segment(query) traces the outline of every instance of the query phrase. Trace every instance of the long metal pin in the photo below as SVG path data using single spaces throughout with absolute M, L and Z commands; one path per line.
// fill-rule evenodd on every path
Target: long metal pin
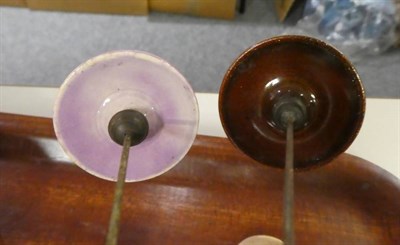
M 295 245 L 295 239 L 293 219 L 294 194 L 294 176 L 293 161 L 294 157 L 293 136 L 293 130 L 294 118 L 290 116 L 287 121 L 286 142 L 286 156 L 285 160 L 284 181 L 284 245 Z
M 121 205 L 122 198 L 124 183 L 125 183 L 127 166 L 129 155 L 129 151 L 131 144 L 131 138 L 128 134 L 124 138 L 123 147 L 118 175 L 118 179 L 116 184 L 113 204 L 110 218 L 108 231 L 106 239 L 106 245 L 116 245 L 118 240 L 119 224 L 120 223 Z

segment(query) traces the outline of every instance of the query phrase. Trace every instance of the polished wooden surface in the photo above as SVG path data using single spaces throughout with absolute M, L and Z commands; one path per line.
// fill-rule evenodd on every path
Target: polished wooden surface
M 224 138 L 198 136 L 188 155 L 175 168 L 163 175 L 148 181 L 127 184 L 124 194 L 122 216 L 120 244 L 235 244 L 252 235 L 265 234 L 282 238 L 282 198 L 283 171 L 256 163 L 237 150 Z M 51 120 L 0 114 L 0 244 L 102 244 L 105 238 L 115 183 L 94 177 L 68 162 L 53 136 Z M 297 244 L 400 244 L 400 184 L 398 179 L 372 164 L 354 156 L 343 154 L 331 163 L 313 170 L 295 173 L 295 220 Z
M 279 127 L 278 119 L 274 117 L 274 111 L 279 103 L 291 98 L 304 105 L 307 117 L 305 127 L 295 131 L 294 140 L 294 168 L 308 168 L 330 162 L 333 158 L 345 151 L 357 136 L 363 121 L 365 109 L 365 96 L 360 79 L 354 67 L 340 52 L 333 47 L 319 40 L 310 37 L 285 35 L 265 40 L 245 51 L 231 66 L 227 71 L 221 86 L 219 100 L 219 108 L 221 120 L 226 133 L 235 145 L 252 158 L 267 165 L 284 168 L 283 159 L 285 155 L 285 132 L 284 127 Z M 295 129 L 302 125 L 296 125 L 299 121 L 297 116 L 295 124 Z

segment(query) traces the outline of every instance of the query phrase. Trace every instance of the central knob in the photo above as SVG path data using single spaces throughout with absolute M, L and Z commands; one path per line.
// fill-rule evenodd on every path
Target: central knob
M 108 126 L 108 130 L 109 134 L 113 141 L 118 144 L 123 145 L 124 139 L 126 135 L 129 135 L 131 139 L 131 146 L 137 145 L 143 141 L 147 136 L 149 129 L 149 125 L 147 120 L 145 116 L 140 112 L 135 110 L 130 109 L 128 110 L 124 110 L 117 113 L 112 117 L 110 121 Z
M 288 122 L 291 121 L 294 123 L 294 130 L 298 130 L 303 128 L 307 125 L 308 119 L 307 110 L 306 106 L 301 99 L 295 96 L 288 96 L 279 99 L 273 108 L 273 119 L 275 124 L 282 130 L 286 129 Z
M 306 86 L 306 82 L 297 78 L 277 78 L 266 83 L 263 93 L 260 107 L 263 119 L 272 127 L 280 131 L 285 131 L 288 119 L 292 117 L 294 124 L 294 130 L 300 130 L 308 126 L 313 119 L 315 112 L 315 108 L 317 104 L 317 99 L 311 88 Z

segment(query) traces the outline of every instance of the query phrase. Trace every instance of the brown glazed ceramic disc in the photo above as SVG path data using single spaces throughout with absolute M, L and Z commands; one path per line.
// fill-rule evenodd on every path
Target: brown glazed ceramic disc
M 294 131 L 294 168 L 306 168 L 320 164 L 327 163 L 339 154 L 345 151 L 355 138 L 362 124 L 365 110 L 365 94 L 359 77 L 354 67 L 340 52 L 333 47 L 319 40 L 303 36 L 282 36 L 262 41 L 246 51 L 234 62 L 225 75 L 220 91 L 219 104 L 219 110 L 222 123 L 226 133 L 232 142 L 246 154 L 259 162 L 272 166 L 279 167 L 284 167 L 285 145 L 285 131 L 280 128 L 273 119 L 273 106 L 283 97 L 294 97 L 300 100 L 305 105 L 307 112 L 307 124 L 302 128 Z

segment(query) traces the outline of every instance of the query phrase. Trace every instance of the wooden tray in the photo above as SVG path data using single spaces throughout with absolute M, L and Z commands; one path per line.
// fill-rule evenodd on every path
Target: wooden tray
M 127 184 L 124 193 L 119 244 L 237 244 L 248 236 L 266 234 L 282 238 L 282 205 L 283 171 L 258 164 L 238 151 L 224 138 L 198 136 L 187 156 L 174 168 L 162 176 L 147 181 Z M 54 137 L 51 119 L 0 114 L 0 244 L 103 244 L 107 229 L 114 188 L 114 183 L 94 177 L 69 162 Z M 329 164 L 315 170 L 295 173 L 295 227 L 297 244 L 400 244 L 400 184 L 398 179 L 373 164 L 354 156 L 343 154 Z

